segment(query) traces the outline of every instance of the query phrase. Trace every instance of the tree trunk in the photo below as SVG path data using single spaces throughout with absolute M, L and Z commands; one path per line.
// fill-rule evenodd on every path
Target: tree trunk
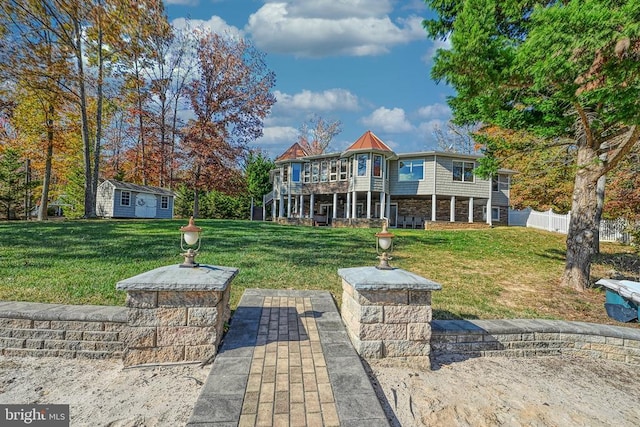
M 596 189 L 597 199 L 596 222 L 596 232 L 594 240 L 594 254 L 600 254 L 600 225 L 602 217 L 603 209 L 604 209 L 606 180 L 606 175 L 603 175 L 598 179 Z
M 569 286 L 578 291 L 584 291 L 589 284 L 591 259 L 594 252 L 594 241 L 598 226 L 596 222 L 597 208 L 597 199 L 596 190 L 597 182 L 602 173 L 603 168 L 595 150 L 584 143 L 578 146 L 578 169 L 575 180 L 571 216 L 567 239 L 566 263 L 564 273 L 562 277 L 562 285 Z
M 91 179 L 91 200 L 88 218 L 97 218 L 96 208 L 97 200 L 97 189 L 99 182 L 99 177 L 101 154 L 102 124 L 104 97 L 104 67 L 103 44 L 102 10 L 99 8 L 98 23 L 98 39 L 97 43 L 98 61 L 98 70 L 96 102 L 96 127 L 93 151 L 93 167 Z
M 50 183 L 52 168 L 53 144 L 54 137 L 53 126 L 53 120 L 54 108 L 52 104 L 50 104 L 48 109 L 47 128 L 47 146 L 45 164 L 45 171 L 43 179 L 43 185 L 40 203 L 40 209 L 38 213 L 38 220 L 43 221 L 48 219 L 48 200 Z

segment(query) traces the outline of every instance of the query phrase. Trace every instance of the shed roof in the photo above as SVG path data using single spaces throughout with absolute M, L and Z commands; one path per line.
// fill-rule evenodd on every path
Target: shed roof
M 168 189 L 152 186 L 146 186 L 109 179 L 104 181 L 109 183 L 116 189 L 128 191 L 132 191 L 142 193 L 170 196 L 175 196 L 174 192 Z

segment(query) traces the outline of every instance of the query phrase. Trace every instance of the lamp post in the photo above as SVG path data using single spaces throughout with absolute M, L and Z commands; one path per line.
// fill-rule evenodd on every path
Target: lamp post
M 377 257 L 381 262 L 375 267 L 380 270 L 391 270 L 394 268 L 389 265 L 389 260 L 392 259 L 387 253 L 388 250 L 390 254 L 393 250 L 393 241 L 394 235 L 388 231 L 387 226 L 387 222 L 385 221 L 382 227 L 382 231 L 375 234 L 376 240 L 376 251 L 379 256 Z M 380 255 L 380 250 L 383 252 Z
M 188 268 L 198 267 L 200 265 L 194 261 L 200 247 L 201 241 L 200 236 L 202 229 L 195 225 L 193 217 L 190 217 L 188 225 L 180 227 L 181 235 L 181 249 L 185 252 L 180 255 L 185 257 L 183 263 L 178 266 Z

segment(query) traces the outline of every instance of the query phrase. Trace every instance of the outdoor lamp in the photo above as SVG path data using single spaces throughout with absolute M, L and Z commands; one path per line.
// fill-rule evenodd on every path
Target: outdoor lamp
M 184 262 L 179 266 L 182 267 L 191 268 L 200 266 L 194 261 L 195 257 L 198 253 L 201 241 L 200 236 L 202 229 L 195 225 L 193 217 L 190 217 L 188 225 L 180 227 L 181 235 L 181 250 L 186 251 L 180 255 L 185 257 Z M 185 249 L 185 243 L 187 247 Z
M 393 250 L 393 241 L 394 235 L 388 231 L 387 226 L 387 222 L 385 221 L 382 227 L 382 231 L 375 234 L 376 240 L 376 251 L 379 255 L 378 258 L 380 261 L 379 265 L 376 266 L 377 269 L 384 270 L 391 270 L 394 268 L 389 265 L 388 261 L 393 258 L 387 255 L 388 250 L 390 254 Z M 379 252 L 382 251 L 382 254 Z

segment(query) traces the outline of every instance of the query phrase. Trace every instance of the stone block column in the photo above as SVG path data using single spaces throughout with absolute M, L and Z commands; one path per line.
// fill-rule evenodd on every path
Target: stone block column
M 374 267 L 358 267 L 337 270 L 342 280 L 343 292 L 341 314 L 350 338 L 357 352 L 365 358 L 406 357 L 421 357 L 429 360 L 430 354 L 431 322 L 432 318 L 431 291 L 441 290 L 441 285 L 402 269 L 380 270 Z
M 201 265 L 195 268 L 182 268 L 177 265 L 173 265 L 155 269 L 116 283 L 116 289 L 127 291 L 128 325 L 124 333 L 124 346 L 123 361 L 125 366 L 153 363 L 163 363 L 201 361 L 215 355 L 223 333 L 224 324 L 230 317 L 229 299 L 231 282 L 238 272 L 236 268 Z

